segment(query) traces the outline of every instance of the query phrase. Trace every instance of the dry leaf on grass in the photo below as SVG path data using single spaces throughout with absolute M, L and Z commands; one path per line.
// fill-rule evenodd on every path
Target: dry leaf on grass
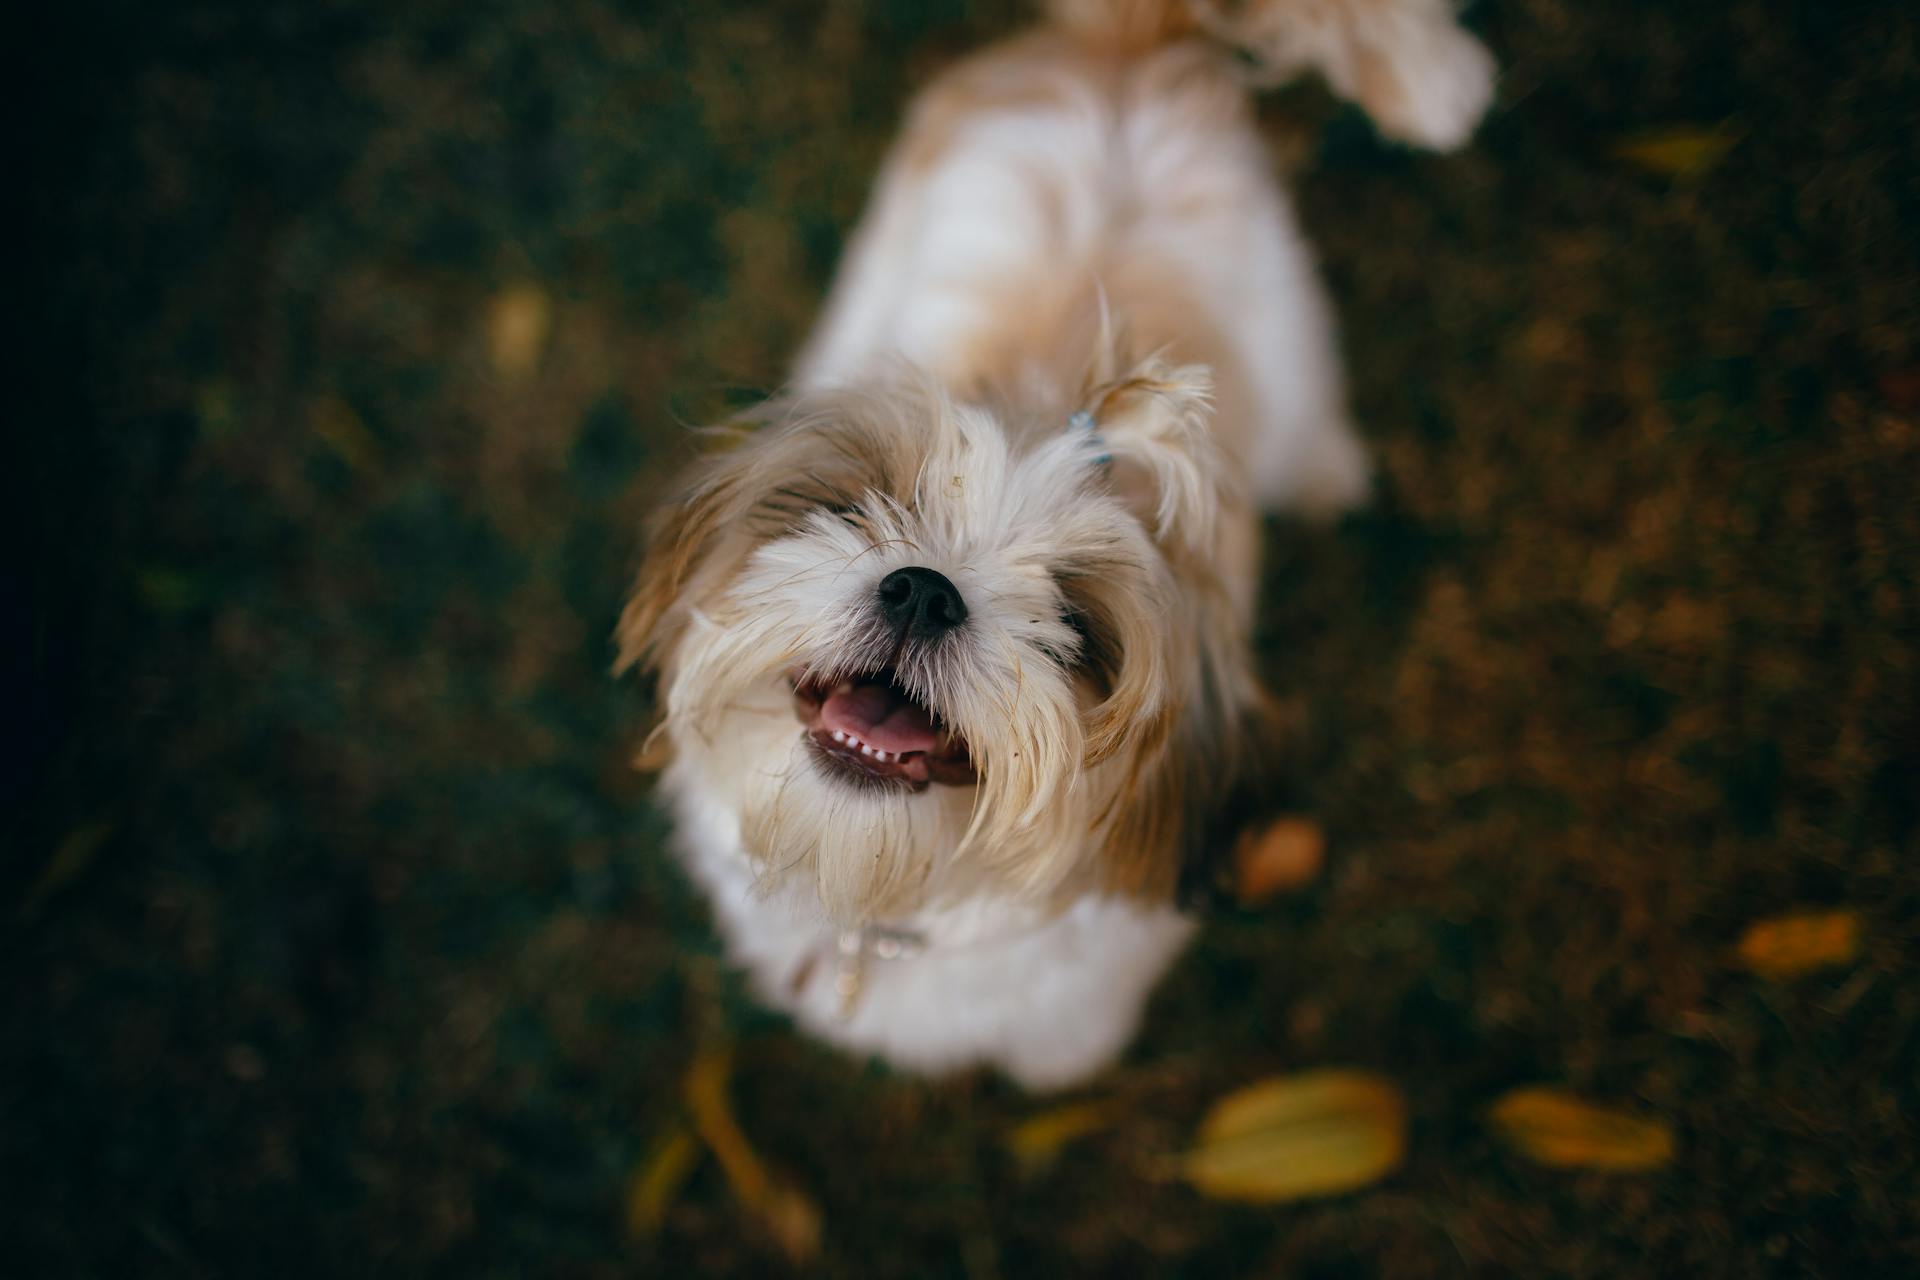
M 1619 1171 L 1639 1171 L 1661 1167 L 1671 1160 L 1674 1150 L 1673 1132 L 1665 1122 L 1597 1105 L 1561 1090 L 1531 1086 L 1508 1093 L 1489 1110 L 1489 1121 L 1497 1136 L 1529 1158 L 1554 1168 L 1580 1168 Z
M 1114 1100 L 1097 1100 L 1074 1103 L 1050 1109 L 1030 1117 L 1013 1127 L 1006 1136 L 1005 1145 L 1024 1169 L 1033 1171 L 1051 1162 L 1069 1142 L 1109 1127 L 1120 1116 L 1122 1109 Z
M 1740 139 L 1743 133 L 1728 124 L 1705 128 L 1673 128 L 1650 131 L 1619 140 L 1612 149 L 1616 156 L 1648 172 L 1675 178 L 1689 177 L 1705 173 L 1718 164 Z
M 533 285 L 517 285 L 494 296 L 489 305 L 487 327 L 489 359 L 495 372 L 508 380 L 524 378 L 536 369 L 544 353 L 552 321 L 552 302 L 546 292 Z
M 91 863 L 115 830 L 112 821 L 98 821 L 81 825 L 68 833 L 60 842 L 21 903 L 19 915 L 29 917 L 39 910 L 48 899 L 79 877 Z
M 675 1122 L 653 1147 L 648 1156 L 635 1170 L 629 1182 L 626 1200 L 626 1222 L 631 1235 L 645 1239 L 657 1234 L 673 1201 L 691 1175 L 699 1157 L 699 1145 L 693 1133 L 684 1123 Z
M 1244 833 L 1236 844 L 1234 857 L 1236 894 L 1243 903 L 1253 904 L 1306 885 L 1318 875 L 1325 859 L 1325 837 L 1319 825 L 1303 818 L 1289 817 L 1276 820 L 1264 828 Z
M 339 458 L 356 472 L 369 473 L 377 470 L 380 450 L 376 440 L 363 421 L 343 399 L 334 395 L 326 395 L 317 399 L 309 408 L 309 425 L 315 436 L 330 447 Z
M 1762 976 L 1776 979 L 1793 977 L 1822 968 L 1849 963 L 1859 955 L 1860 931 L 1858 916 L 1849 910 L 1792 913 L 1756 922 L 1746 930 L 1735 949 L 1739 964 Z
M 1403 1159 L 1406 1139 L 1406 1103 L 1393 1083 L 1371 1073 L 1326 1070 L 1264 1080 L 1219 1099 L 1204 1119 L 1193 1148 L 1181 1158 L 1180 1173 L 1201 1192 L 1214 1198 L 1267 1203 L 1343 1193 L 1365 1186 L 1388 1174 Z
M 209 593 L 206 581 L 194 573 L 162 565 L 154 565 L 135 570 L 134 586 L 146 606 L 162 614 L 176 614 L 195 608 L 204 603 Z
M 688 1070 L 684 1085 L 685 1097 L 695 1129 L 717 1159 L 735 1195 L 770 1235 L 789 1260 L 797 1264 L 810 1260 L 818 1253 L 821 1227 L 819 1212 L 807 1196 L 772 1173 L 752 1148 L 731 1112 L 727 1091 L 731 1062 L 730 1048 L 703 1051 Z

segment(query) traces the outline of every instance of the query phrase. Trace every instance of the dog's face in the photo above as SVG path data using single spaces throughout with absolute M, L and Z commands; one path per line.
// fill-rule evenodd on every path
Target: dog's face
M 675 768 L 697 770 L 705 790 L 737 813 L 744 842 L 769 876 L 810 875 L 828 914 L 843 921 L 888 916 L 949 895 L 989 888 L 1038 896 L 1098 887 L 1165 892 L 1200 807 L 1211 801 L 1237 752 L 1242 712 L 1255 702 L 1243 631 L 1212 564 L 1213 530 L 1234 489 L 1208 437 L 1204 374 L 1150 366 L 1093 393 L 1091 420 L 1014 421 L 987 408 L 956 405 L 928 380 L 904 377 L 859 390 L 805 395 L 765 408 L 761 426 L 703 464 L 682 499 L 663 513 L 621 628 L 622 665 L 643 661 L 658 669 Z

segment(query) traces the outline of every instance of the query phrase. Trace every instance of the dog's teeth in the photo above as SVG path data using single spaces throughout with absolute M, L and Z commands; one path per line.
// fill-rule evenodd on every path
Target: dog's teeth
M 875 753 L 876 758 L 882 762 L 890 762 L 893 758 L 892 753 L 882 750 Z
M 832 732 L 832 737 L 835 742 L 845 743 L 847 740 L 846 734 L 842 731 L 836 730 Z

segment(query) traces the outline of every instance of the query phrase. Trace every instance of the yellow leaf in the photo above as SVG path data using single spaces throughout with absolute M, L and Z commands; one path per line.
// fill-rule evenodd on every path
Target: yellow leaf
M 645 1239 L 656 1234 L 664 1221 L 666 1212 L 692 1172 L 699 1156 L 699 1146 L 692 1132 L 682 1123 L 676 1122 L 656 1144 L 644 1162 L 638 1166 L 629 1182 L 626 1200 L 626 1222 L 631 1235 Z
M 688 1070 L 683 1090 L 695 1129 L 716 1157 L 736 1197 L 768 1232 L 789 1261 L 798 1264 L 814 1258 L 819 1248 L 821 1225 L 819 1211 L 806 1195 L 773 1175 L 753 1149 L 731 1112 L 726 1090 L 732 1060 L 729 1046 L 703 1051 Z
M 1325 858 L 1325 837 L 1318 825 L 1304 818 L 1292 817 L 1277 819 L 1262 830 L 1243 834 L 1235 849 L 1236 890 L 1241 902 L 1256 903 L 1308 884 L 1319 873 Z
M 1567 1092 L 1543 1087 L 1530 1087 L 1508 1093 L 1489 1110 L 1489 1121 L 1498 1136 L 1533 1160 L 1557 1168 L 1583 1168 L 1616 1171 L 1637 1171 L 1661 1167 L 1672 1159 L 1675 1141 L 1667 1123 L 1592 1104 Z
M 488 306 L 487 329 L 489 357 L 494 370 L 504 378 L 516 380 L 526 377 L 536 369 L 544 353 L 552 321 L 552 303 L 546 292 L 533 285 L 516 285 L 497 294 Z
M 1858 956 L 1860 940 L 1859 920 L 1854 912 L 1841 911 L 1793 913 L 1756 922 L 1746 930 L 1736 948 L 1739 963 L 1756 973 L 1768 978 L 1789 978 L 1821 968 L 1849 963 Z
M 1343 1193 L 1365 1186 L 1388 1174 L 1403 1159 L 1406 1137 L 1406 1109 L 1403 1097 L 1391 1082 L 1370 1073 L 1324 1070 L 1265 1080 L 1220 1098 L 1204 1120 L 1193 1148 L 1181 1159 L 1181 1172 L 1199 1191 L 1214 1198 L 1259 1202 L 1275 1202 Z
M 1024 1167 L 1033 1168 L 1050 1162 L 1067 1143 L 1110 1126 L 1120 1113 L 1119 1105 L 1109 1099 L 1074 1103 L 1044 1111 L 1021 1122 L 1008 1132 L 1005 1141 L 1007 1148 Z
M 1614 145 L 1613 151 L 1616 156 L 1648 172 L 1675 178 L 1703 173 L 1715 166 L 1740 139 L 1742 133 L 1724 124 L 1710 129 L 1678 128 L 1650 131 L 1621 140 Z

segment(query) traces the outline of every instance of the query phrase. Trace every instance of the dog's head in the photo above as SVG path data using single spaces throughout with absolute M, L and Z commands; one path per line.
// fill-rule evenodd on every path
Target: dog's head
M 698 468 L 678 499 L 660 513 L 637 586 L 619 624 L 620 663 L 657 671 L 675 770 L 691 770 L 704 792 L 737 815 L 744 843 L 768 877 L 811 876 L 827 913 L 844 921 L 891 915 L 946 896 L 987 888 L 1038 898 L 1093 889 L 1164 895 L 1242 756 L 1245 725 L 1260 700 L 1250 669 L 1243 609 L 1223 577 L 1216 526 L 1239 499 L 1229 467 L 1211 441 L 1206 371 L 1149 363 L 1089 386 L 1076 404 L 1038 415 L 954 402 L 932 379 L 908 371 L 861 388 L 796 394 L 765 406 Z

